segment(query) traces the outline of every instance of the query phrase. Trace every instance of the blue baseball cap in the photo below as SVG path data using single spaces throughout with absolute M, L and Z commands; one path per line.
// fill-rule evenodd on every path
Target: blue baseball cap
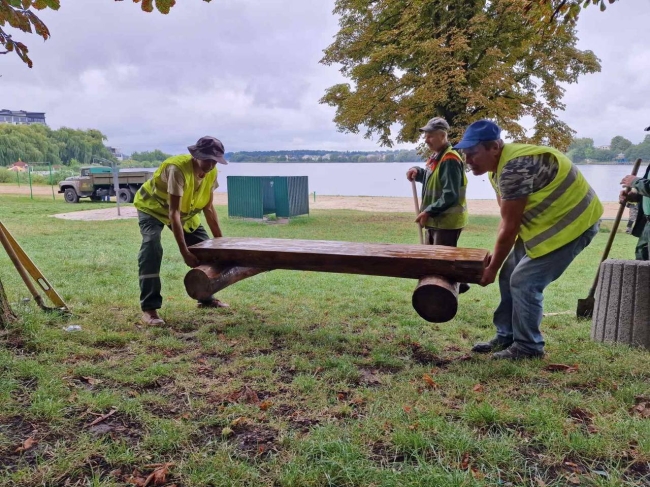
M 454 149 L 466 149 L 474 146 L 483 141 L 492 141 L 500 139 L 501 130 L 497 124 L 489 120 L 479 120 L 469 125 L 465 131 L 461 140 L 459 143 L 453 146 Z

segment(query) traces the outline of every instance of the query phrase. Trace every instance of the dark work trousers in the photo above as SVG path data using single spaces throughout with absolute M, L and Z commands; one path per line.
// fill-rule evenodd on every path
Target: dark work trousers
M 140 298 L 141 310 L 146 311 L 161 309 L 162 304 L 160 271 L 163 255 L 163 248 L 161 242 L 161 234 L 165 225 L 154 217 L 138 210 L 138 221 L 142 238 L 142 244 L 138 255 Z M 184 232 L 185 243 L 189 246 L 197 244 L 210 238 L 204 228 L 200 225 L 193 233 Z
M 444 229 L 426 228 L 426 238 L 425 243 L 428 245 L 438 245 L 456 247 L 461 233 L 463 229 Z M 459 290 L 460 294 L 468 291 L 469 285 L 465 283 L 460 283 Z
M 426 228 L 426 244 L 431 245 L 439 245 L 457 247 L 457 243 L 459 239 L 462 229 L 444 229 Z

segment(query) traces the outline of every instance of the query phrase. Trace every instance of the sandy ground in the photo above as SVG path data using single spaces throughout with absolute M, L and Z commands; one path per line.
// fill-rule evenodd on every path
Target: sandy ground
M 394 212 L 411 213 L 415 212 L 413 199 L 406 197 L 375 197 L 353 196 L 325 196 L 317 195 L 316 202 L 310 194 L 309 205 L 311 210 L 345 209 L 372 212 Z M 121 208 L 119 218 L 115 208 L 93 210 L 73 211 L 55 215 L 58 218 L 84 220 L 106 220 L 122 218 L 136 218 L 136 210 L 131 206 L 125 206 Z M 499 210 L 496 200 L 468 200 L 468 207 L 470 215 L 499 215 Z M 24 185 L 19 186 L 15 185 L 0 184 L 0 194 L 29 195 L 29 187 Z M 619 206 L 617 202 L 604 202 L 605 209 L 604 218 L 615 218 Z M 51 197 L 51 189 L 47 186 L 33 186 L 33 195 L 40 197 L 47 196 Z M 215 204 L 223 206 L 227 205 L 227 193 L 215 193 Z M 57 200 L 62 200 L 62 195 L 55 193 Z M 627 210 L 624 214 L 624 219 L 627 218 Z M 75 205 L 70 205 L 72 211 Z

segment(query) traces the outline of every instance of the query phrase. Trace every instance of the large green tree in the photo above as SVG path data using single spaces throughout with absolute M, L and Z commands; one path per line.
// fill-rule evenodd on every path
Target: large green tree
M 622 136 L 616 136 L 611 139 L 610 146 L 611 150 L 617 153 L 625 152 L 631 145 L 632 147 L 632 142 Z
M 92 163 L 94 155 L 106 159 L 114 159 L 109 150 L 104 146 L 105 136 L 97 130 L 80 130 L 65 128 L 53 130 L 43 125 L 24 125 L 0 124 L 0 166 L 7 166 L 19 160 L 32 163 L 48 163 L 69 165 L 73 159 L 84 164 Z
M 413 142 L 419 138 L 418 128 L 433 116 L 444 116 L 452 126 L 452 137 L 457 137 L 466 125 L 480 118 L 493 118 L 516 140 L 549 143 L 563 149 L 570 143 L 574 131 L 556 116 L 564 107 L 562 100 L 564 90 L 559 83 L 575 83 L 580 75 L 600 71 L 599 61 L 592 52 L 577 50 L 575 29 L 572 24 L 557 20 L 551 23 L 540 19 L 551 14 L 552 5 L 527 6 L 519 0 L 336 0 L 335 11 L 340 17 L 340 29 L 321 62 L 328 64 L 339 64 L 341 73 L 352 82 L 331 86 L 320 101 L 336 108 L 335 122 L 341 131 L 356 133 L 363 129 L 367 138 L 377 134 L 382 145 L 391 146 L 395 138 L 399 142 Z M 533 119 L 533 131 L 528 135 L 519 120 L 527 116 Z M 396 123 L 401 127 L 396 137 L 390 132 Z
M 46 9 L 59 10 L 60 6 L 60 0 L 0 0 L 0 55 L 14 52 L 31 68 L 33 64 L 28 54 L 28 48 L 24 43 L 14 39 L 12 34 L 6 29 L 7 26 L 29 34 L 34 33 L 46 40 L 50 37 L 50 31 L 37 15 L 37 11 L 41 11 Z M 155 9 L 166 15 L 176 3 L 176 0 L 133 0 L 134 3 L 140 3 L 142 11 L 151 12 Z M 202 0 L 208 3 L 212 0 Z M 90 7 L 88 7 L 91 16 Z

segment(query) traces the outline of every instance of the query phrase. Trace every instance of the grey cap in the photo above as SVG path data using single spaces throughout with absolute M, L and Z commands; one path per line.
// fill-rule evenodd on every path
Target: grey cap
M 419 129 L 422 132 L 431 132 L 435 131 L 440 130 L 447 132 L 449 131 L 450 127 L 446 120 L 441 117 L 435 117 L 430 119 L 427 124 Z

